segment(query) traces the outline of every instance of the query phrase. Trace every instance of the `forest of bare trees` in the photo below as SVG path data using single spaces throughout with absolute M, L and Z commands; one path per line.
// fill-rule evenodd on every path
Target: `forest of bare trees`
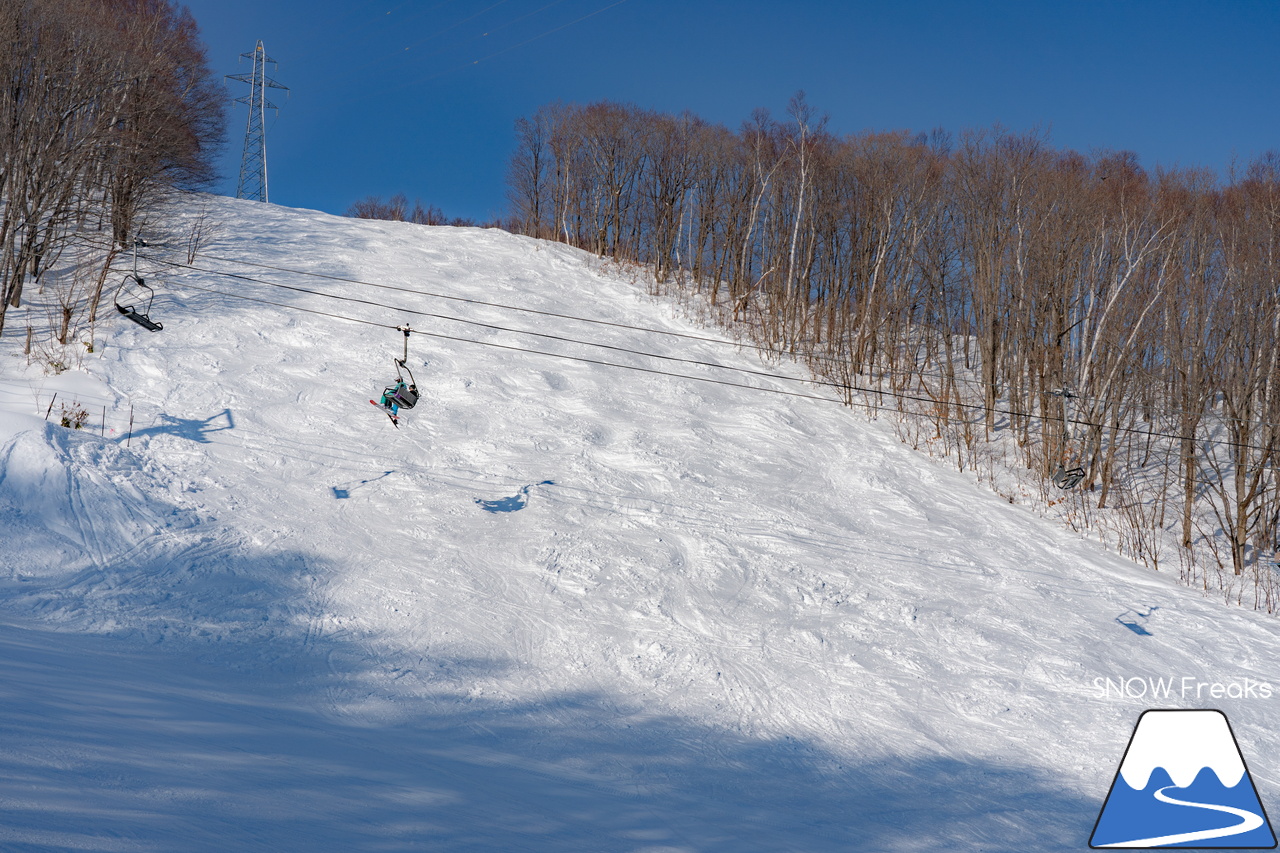
M 196 187 L 211 178 L 216 147 L 223 137 L 223 94 L 207 68 L 204 48 L 190 12 L 168 0 L 0 0 L 0 173 L 0 335 L 10 309 L 22 306 L 26 289 L 34 282 L 52 289 L 57 309 L 48 319 L 61 344 L 83 312 L 90 327 L 103 300 L 107 271 L 115 254 L 133 240 L 142 217 L 175 189 Z M 81 252 L 67 265 L 67 251 L 86 244 L 82 237 L 101 247 L 94 253 Z M 67 272 L 52 283 L 41 278 L 61 260 Z
M 411 207 L 405 194 L 398 193 L 387 199 L 377 195 L 367 196 L 349 206 L 346 215 L 353 218 L 376 220 L 405 222 L 422 225 L 437 226 L 499 228 L 504 224 L 499 221 L 488 222 L 481 224 L 467 217 L 447 217 L 441 209 L 435 205 L 424 206 L 420 200 L 415 200 Z
M 998 454 L 1038 491 L 1038 499 L 1157 570 L 1176 570 L 1185 582 L 1274 613 L 1280 606 L 1280 157 L 1269 153 L 1226 179 L 1196 168 L 1144 171 L 1132 153 L 1081 154 L 1051 147 L 1041 134 L 992 129 L 950 134 L 866 133 L 838 138 L 799 93 L 781 120 L 759 110 L 735 132 L 689 115 L 672 116 L 612 102 L 547 106 L 519 121 L 508 181 L 515 229 L 649 267 L 655 287 L 691 296 L 777 354 L 801 360 L 816 376 L 842 384 L 847 403 L 895 410 L 904 438 L 980 470 Z

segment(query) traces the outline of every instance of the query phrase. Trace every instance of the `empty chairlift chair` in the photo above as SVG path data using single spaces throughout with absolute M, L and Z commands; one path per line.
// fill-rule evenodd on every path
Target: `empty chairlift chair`
M 140 277 L 134 274 L 126 275 L 114 298 L 115 308 L 123 315 L 149 331 L 161 331 L 164 325 L 151 319 L 150 315 L 152 303 L 154 299 L 154 290 Z
M 137 264 L 137 248 L 147 244 L 140 239 L 135 239 L 133 254 L 133 272 L 124 278 L 113 299 L 115 306 L 119 313 L 151 332 L 163 330 L 163 325 L 151 319 L 150 314 L 155 292 L 138 273 Z

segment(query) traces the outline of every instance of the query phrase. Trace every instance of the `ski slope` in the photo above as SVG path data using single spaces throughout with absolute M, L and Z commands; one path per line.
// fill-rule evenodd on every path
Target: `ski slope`
M 219 228 L 196 263 L 242 279 L 142 262 L 157 285 L 155 334 L 113 315 L 81 369 L 50 376 L 25 364 L 18 335 L 0 338 L 0 848 L 9 851 L 975 851 L 1082 850 L 1138 715 L 1148 707 L 1218 707 L 1229 716 L 1264 804 L 1280 803 L 1275 766 L 1280 757 L 1280 631 L 1275 619 L 1219 603 L 1118 557 L 899 443 L 890 427 L 837 404 L 501 348 L 515 347 L 827 397 L 820 388 L 491 329 L 518 328 L 734 367 L 800 375 L 730 345 L 585 323 L 232 263 L 233 259 L 652 329 L 716 337 L 585 252 L 500 232 L 360 221 L 236 200 L 203 199 Z M 408 359 L 423 396 L 397 429 L 366 401 L 394 378 L 402 325 L 477 343 L 413 334 Z M 1190 695 L 1106 695 L 1102 679 L 1191 679 Z M 53 392 L 85 403 L 93 430 L 73 432 L 42 420 Z M 183 261 L 180 210 L 155 256 Z M 1232 688 L 1248 681 L 1273 685 L 1270 697 Z M 452 315 L 490 328 L 408 313 Z

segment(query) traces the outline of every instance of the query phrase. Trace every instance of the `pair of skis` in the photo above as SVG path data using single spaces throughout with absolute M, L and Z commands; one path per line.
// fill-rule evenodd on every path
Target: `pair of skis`
M 390 408 L 370 399 L 369 403 L 384 412 L 388 417 L 394 426 L 398 429 L 398 415 L 391 410 Z

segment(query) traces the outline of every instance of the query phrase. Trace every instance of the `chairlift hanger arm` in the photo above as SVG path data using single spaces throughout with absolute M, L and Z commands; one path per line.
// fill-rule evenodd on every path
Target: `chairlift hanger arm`
M 397 382 L 412 389 L 416 392 L 416 380 L 408 364 L 408 341 L 413 330 L 407 325 L 394 327 L 404 335 L 404 342 L 403 357 L 393 359 L 397 373 Z M 408 374 L 408 382 L 405 384 L 405 374 Z
M 404 352 L 400 364 L 408 366 L 406 364 L 408 356 L 408 342 L 412 330 L 408 324 L 396 328 L 404 334 Z

